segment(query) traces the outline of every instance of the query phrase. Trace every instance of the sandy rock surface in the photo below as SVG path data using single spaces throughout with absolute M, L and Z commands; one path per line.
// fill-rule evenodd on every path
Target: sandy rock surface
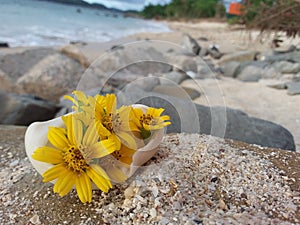
M 157 154 L 133 177 L 125 183 L 116 185 L 109 193 L 105 194 L 94 190 L 93 197 L 93 202 L 89 204 L 82 204 L 78 199 L 74 191 L 62 198 L 52 192 L 52 186 L 41 182 L 41 178 L 34 170 L 26 157 L 23 140 L 26 127 L 0 126 L 1 135 L 0 140 L 1 165 L 0 180 L 0 224 L 7 224 L 173 224 L 209 224 L 214 223 L 229 224 L 300 224 L 300 167 L 300 157 L 299 153 L 284 151 L 245 144 L 198 134 L 175 134 L 166 136 L 160 146 Z

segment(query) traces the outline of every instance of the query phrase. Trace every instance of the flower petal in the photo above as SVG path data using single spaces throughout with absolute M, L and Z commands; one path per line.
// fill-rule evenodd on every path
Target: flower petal
M 126 132 L 121 132 L 123 131 L 117 133 L 118 137 L 122 139 L 122 144 L 123 144 L 129 148 L 132 149 L 137 149 L 136 141 L 135 140 L 133 136 Z
M 78 196 L 81 201 L 81 202 L 85 203 L 87 202 L 91 202 L 92 198 L 92 190 L 91 183 L 90 179 L 86 173 L 82 173 L 80 176 L 76 176 L 75 185 L 76 185 L 76 189 Z
M 66 169 L 63 163 L 56 165 L 47 170 L 42 176 L 43 176 L 43 182 L 48 182 L 58 178 L 60 175 L 60 174 L 64 173 L 64 172 Z
M 111 133 L 108 129 L 105 128 L 101 122 L 102 121 L 97 121 L 96 124 L 97 131 L 99 135 L 99 136 L 104 137 L 106 137 L 112 134 Z
M 106 173 L 100 166 L 93 164 L 93 166 L 92 164 L 88 170 L 87 169 L 87 174 L 96 185 L 98 188 L 104 192 L 108 192 L 108 191 L 112 186 L 110 181 L 109 178 Z
M 84 92 L 80 91 L 73 91 L 72 94 L 74 94 L 77 98 L 78 103 L 81 105 L 83 104 L 84 105 L 88 104 L 88 100 Z
M 69 141 L 72 146 L 76 145 L 76 144 L 73 128 L 73 115 L 69 115 L 65 116 L 62 116 L 62 120 L 63 120 L 67 128 L 67 136 Z
M 116 96 L 113 94 L 108 94 L 105 96 L 106 104 L 106 112 L 107 114 L 111 113 L 115 114 L 116 110 L 116 103 L 117 105 Z
M 107 173 L 108 173 L 111 180 L 117 183 L 121 183 L 125 181 L 126 181 L 127 177 L 125 175 L 120 169 L 115 166 L 112 166 L 108 169 Z
M 115 142 L 110 139 L 108 139 L 96 143 L 90 147 L 89 151 L 91 151 L 89 158 L 100 158 L 110 154 L 116 150 L 116 147 Z
M 78 103 L 77 100 L 72 97 L 68 95 L 64 95 L 64 99 L 66 99 L 70 101 L 77 107 L 78 107 Z
M 74 187 L 76 178 L 77 175 L 71 171 L 66 170 L 66 172 L 65 173 L 60 175 L 57 181 L 54 186 L 54 192 L 59 193 L 59 194 L 61 197 L 65 195 L 70 192 L 73 187 Z
M 59 150 L 51 147 L 46 146 L 42 146 L 42 147 L 37 148 L 34 152 L 32 156 L 33 159 L 44 162 L 52 164 L 58 164 L 63 162 L 62 153 L 63 152 Z
M 97 142 L 99 138 L 99 136 L 96 129 L 95 124 L 96 123 L 91 123 L 88 127 L 85 133 L 83 139 L 83 143 L 81 143 L 85 146 L 90 146 Z
M 53 127 L 49 127 L 48 134 L 48 139 L 53 146 L 61 150 L 64 150 L 68 148 L 69 144 L 66 134 L 67 136 L 66 131 L 64 128 Z
M 73 128 L 74 138 L 77 146 L 78 146 L 82 144 L 83 130 L 83 125 L 82 121 L 79 121 L 81 120 L 75 118 L 74 116 L 73 119 L 73 123 L 72 130 Z

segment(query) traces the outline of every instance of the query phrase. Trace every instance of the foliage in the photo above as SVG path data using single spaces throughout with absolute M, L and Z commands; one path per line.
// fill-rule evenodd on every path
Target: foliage
M 219 3 L 219 0 L 172 0 L 172 2 L 167 5 L 162 6 L 160 5 L 147 5 L 141 13 L 145 18 L 172 18 L 176 19 L 185 18 L 191 19 L 192 18 L 202 18 L 215 17 L 216 13 L 220 16 L 221 15 L 225 15 L 225 9 L 223 5 Z
M 250 1 L 245 1 L 245 3 L 242 17 L 241 18 L 248 28 L 259 28 L 262 32 L 272 30 L 278 31 L 282 31 L 286 32 L 287 36 L 291 36 L 294 37 L 298 34 L 300 34 L 300 1 L 296 0 L 252 0 Z

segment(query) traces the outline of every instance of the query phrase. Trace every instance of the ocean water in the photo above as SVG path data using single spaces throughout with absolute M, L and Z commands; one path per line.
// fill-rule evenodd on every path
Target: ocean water
M 84 8 L 78 6 L 66 5 L 35 0 L 0 0 L 0 42 L 7 42 L 11 47 L 20 46 L 53 46 L 66 44 L 72 41 L 97 42 L 103 42 L 140 32 L 166 32 L 170 29 L 165 25 L 157 22 L 144 20 L 135 18 L 125 18 L 122 14 L 112 12 L 107 10 L 103 10 Z M 79 8 L 81 12 L 77 12 Z

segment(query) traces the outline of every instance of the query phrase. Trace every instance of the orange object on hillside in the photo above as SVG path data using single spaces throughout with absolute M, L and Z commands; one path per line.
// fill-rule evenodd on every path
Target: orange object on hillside
M 231 2 L 229 6 L 228 13 L 228 14 L 240 16 L 241 14 L 241 12 L 242 4 L 233 2 Z

